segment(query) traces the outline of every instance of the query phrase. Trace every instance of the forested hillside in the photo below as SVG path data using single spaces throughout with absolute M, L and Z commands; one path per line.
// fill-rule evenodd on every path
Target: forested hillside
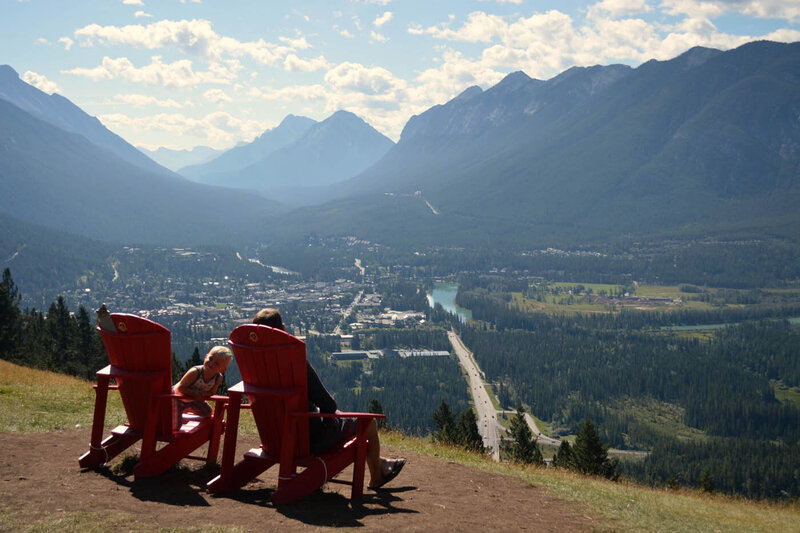
M 516 311 L 500 296 L 474 289 L 459 298 L 460 304 L 469 307 L 478 323 L 460 328 L 460 335 L 492 382 L 496 383 L 501 404 L 509 408 L 523 403 L 537 416 L 552 423 L 555 430 L 565 436 L 576 432 L 584 418 L 595 420 L 604 439 L 615 447 L 651 450 L 643 464 L 626 464 L 627 472 L 643 480 L 698 484 L 703 468 L 709 468 L 717 489 L 757 497 L 781 497 L 782 493 L 800 495 L 800 484 L 791 474 L 800 457 L 800 404 L 776 398 L 776 385 L 800 387 L 800 332 L 783 317 L 798 315 L 797 306 L 686 312 L 635 311 L 554 316 Z M 684 323 L 733 323 L 705 336 L 682 335 L 659 326 Z

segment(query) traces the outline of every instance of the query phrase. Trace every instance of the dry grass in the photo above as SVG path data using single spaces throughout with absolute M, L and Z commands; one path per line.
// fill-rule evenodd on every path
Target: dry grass
M 409 438 L 397 433 L 387 433 L 382 439 L 388 444 L 504 475 L 520 478 L 534 486 L 544 488 L 552 496 L 575 502 L 584 507 L 586 515 L 602 519 L 614 531 L 702 532 L 707 531 L 768 532 L 800 532 L 800 505 L 757 502 L 717 495 L 709 495 L 691 490 L 679 490 L 655 489 L 627 482 L 616 483 L 601 479 L 582 476 L 564 470 L 494 462 L 487 457 L 455 448 L 441 446 L 423 439 Z

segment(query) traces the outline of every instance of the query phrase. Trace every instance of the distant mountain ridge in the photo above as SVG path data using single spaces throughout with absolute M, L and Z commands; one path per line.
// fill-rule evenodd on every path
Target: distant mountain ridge
M 119 158 L 111 151 L 92 143 L 84 136 L 66 131 L 33 116 L 5 100 L 0 101 L 0 211 L 21 220 L 109 242 L 173 244 L 213 244 L 253 238 L 252 227 L 267 216 L 284 210 L 279 204 L 233 190 L 197 184 L 168 172 L 151 172 Z
M 180 174 L 196 181 L 204 183 L 220 183 L 225 181 L 227 176 L 234 174 L 249 166 L 257 163 L 274 152 L 294 142 L 304 134 L 316 123 L 313 119 L 291 115 L 286 116 L 278 126 L 265 132 L 253 141 L 227 150 L 212 160 L 202 164 L 189 165 L 178 170 Z
M 634 69 L 619 65 L 573 68 L 543 83 L 516 72 L 485 92 L 472 87 L 449 102 L 409 119 L 398 143 L 378 163 L 342 185 L 342 193 L 356 191 L 363 196 L 296 212 L 286 223 L 307 232 L 313 227 L 390 241 L 390 227 L 372 223 L 394 212 L 417 213 L 416 218 L 403 220 L 406 242 L 416 237 L 441 244 L 477 240 L 528 242 L 552 239 L 605 239 L 622 234 L 660 234 L 678 231 L 706 232 L 735 231 L 757 234 L 778 227 L 781 235 L 800 239 L 800 120 L 800 43 L 754 42 L 726 52 L 697 47 L 669 61 L 650 61 Z
M 87 114 L 66 98 L 57 94 L 49 95 L 21 80 L 17 72 L 9 65 L 0 65 L 0 99 L 5 100 L 36 117 L 68 132 L 80 134 L 96 145 L 108 150 L 127 162 L 153 172 L 169 172 L 117 135 L 107 129 L 98 119 Z
M 162 147 L 155 150 L 150 150 L 142 147 L 138 147 L 140 151 L 159 164 L 175 172 L 182 168 L 190 165 L 203 164 L 217 157 L 225 151 L 218 150 L 205 146 L 195 146 L 194 148 L 186 150 L 175 150 Z
M 180 171 L 185 175 L 202 182 L 258 191 L 270 198 L 294 205 L 308 204 L 331 194 L 329 188 L 361 172 L 375 163 L 395 144 L 354 114 L 346 111 L 338 111 L 323 121 L 317 123 L 303 117 L 288 116 L 279 127 L 267 132 L 251 144 L 229 151 L 208 164 Z M 206 171 L 221 168 L 224 159 L 225 170 Z M 239 167 L 243 161 L 253 161 Z

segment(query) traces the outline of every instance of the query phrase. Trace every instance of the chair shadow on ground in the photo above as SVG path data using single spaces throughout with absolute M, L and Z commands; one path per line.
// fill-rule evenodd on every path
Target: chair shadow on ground
M 353 502 L 348 495 L 323 489 L 319 490 L 300 502 L 275 508 L 277 512 L 288 518 L 313 526 L 346 527 L 363 527 L 362 519 L 369 516 L 400 513 L 417 514 L 416 510 L 398 507 L 397 503 L 405 501 L 396 494 L 416 490 L 416 487 L 408 486 L 381 490 L 376 492 L 366 491 L 361 501 Z M 270 497 L 275 489 L 255 488 L 249 489 L 245 487 L 232 492 L 213 496 L 217 498 L 225 498 L 244 503 L 270 507 Z
M 159 476 L 151 478 L 134 478 L 131 470 L 126 465 L 122 464 L 85 471 L 99 474 L 114 482 L 121 487 L 127 488 L 132 496 L 142 501 L 162 503 L 167 505 L 205 507 L 210 506 L 204 496 L 206 483 L 219 472 L 219 467 L 214 464 L 192 469 L 181 466 L 174 466 Z

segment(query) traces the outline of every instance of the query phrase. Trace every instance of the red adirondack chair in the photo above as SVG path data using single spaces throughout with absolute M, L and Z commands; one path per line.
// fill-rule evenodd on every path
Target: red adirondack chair
M 351 498 L 357 501 L 363 494 L 364 474 L 368 443 L 366 433 L 370 420 L 385 416 L 368 413 L 348 413 L 330 414 L 308 413 L 308 403 L 305 343 L 284 331 L 261 325 L 248 324 L 237 327 L 232 333 L 229 340 L 243 381 L 228 389 L 230 398 L 220 474 L 208 483 L 207 488 L 210 493 L 220 493 L 238 489 L 275 464 L 279 464 L 278 487 L 270 497 L 274 505 L 288 504 L 305 498 L 333 478 L 350 464 L 354 465 L 353 472 Z M 309 448 L 308 421 L 310 417 L 344 417 L 357 418 L 357 436 L 348 438 L 321 454 L 311 454 Z M 239 416 L 241 407 L 250 407 L 258 430 L 261 446 L 248 451 L 242 460 L 234 465 Z M 246 394 L 249 400 L 249 406 L 241 406 L 241 399 Z
M 219 442 L 223 427 L 224 408 L 227 401 L 226 396 L 212 396 L 216 404 L 213 416 L 205 418 L 185 413 L 178 421 L 174 399 L 180 396 L 172 393 L 171 333 L 168 329 L 152 321 L 131 314 L 110 314 L 115 331 L 109 331 L 98 325 L 110 364 L 97 372 L 96 398 L 89 452 L 79 458 L 79 465 L 84 468 L 93 468 L 104 464 L 141 439 L 142 443 L 139 463 L 133 468 L 136 477 L 148 477 L 160 474 L 208 441 L 207 462 L 215 462 L 218 454 Z M 126 424 L 114 428 L 109 436 L 101 442 L 104 431 L 106 404 L 109 390 L 119 390 L 128 420 Z M 157 450 L 157 442 L 167 443 Z M 112 377 L 116 385 L 110 383 Z

